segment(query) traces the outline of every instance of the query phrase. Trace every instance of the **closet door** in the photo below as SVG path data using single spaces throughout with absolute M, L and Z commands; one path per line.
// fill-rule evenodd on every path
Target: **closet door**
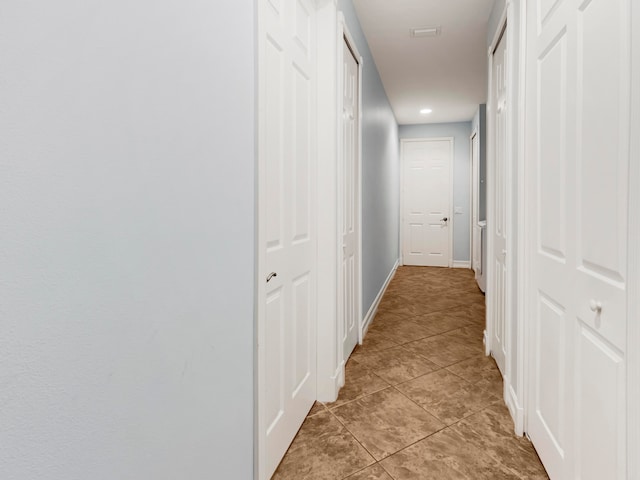
M 316 6 L 313 0 L 259 0 L 259 180 L 258 375 L 259 449 L 260 479 L 270 478 L 292 441 L 316 398 L 317 223 L 316 218 L 317 199 L 315 178 L 316 162 Z
M 527 430 L 552 479 L 626 479 L 626 396 L 627 252 L 630 72 L 630 0 L 537 0 L 528 2 L 527 157 L 531 212 L 529 219 L 534 240 L 530 297 L 530 398 Z

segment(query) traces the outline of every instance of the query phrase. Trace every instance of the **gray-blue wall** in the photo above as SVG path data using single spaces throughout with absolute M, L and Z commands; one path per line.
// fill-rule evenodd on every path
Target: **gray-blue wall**
M 362 99 L 362 197 L 363 263 L 362 267 L 363 283 L 363 313 L 366 314 L 382 287 L 399 256 L 399 171 L 398 126 L 364 35 L 351 0 L 339 0 L 338 7 L 343 13 L 349 30 L 363 59 Z
M 453 194 L 454 198 L 454 207 L 462 209 L 463 214 L 454 214 L 453 219 L 454 250 L 453 255 L 454 261 L 470 261 L 470 181 L 471 177 L 470 146 L 471 122 L 458 122 L 454 123 L 407 125 L 400 125 L 399 130 L 399 139 L 450 137 L 454 138 Z
M 254 377 L 254 178 L 255 6 L 253 0 L 57 0 L 3 0 L 0 18 L 0 276 L 0 476 L 4 479 L 122 479 L 249 479 L 253 477 Z

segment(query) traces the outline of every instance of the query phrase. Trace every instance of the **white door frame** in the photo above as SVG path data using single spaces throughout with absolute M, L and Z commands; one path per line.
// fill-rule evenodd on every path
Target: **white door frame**
M 516 217 L 512 217 L 507 221 L 512 221 L 516 237 L 514 245 L 514 264 L 517 271 L 514 279 L 515 287 L 513 291 L 517 299 L 514 311 L 517 328 L 516 343 L 513 348 L 518 352 L 517 363 L 511 366 L 510 371 L 516 370 L 517 380 L 516 391 L 520 397 L 514 394 L 515 418 L 515 430 L 518 435 L 524 435 L 528 393 L 526 389 L 528 384 L 527 378 L 528 344 L 527 325 L 525 321 L 528 306 L 526 295 L 529 279 L 530 265 L 528 261 L 527 251 L 528 245 L 532 246 L 527 223 L 527 207 L 526 146 L 526 53 L 527 37 L 526 2 L 521 2 L 518 21 L 519 25 L 518 40 L 518 72 L 517 76 L 518 86 L 517 103 L 518 107 L 517 126 L 517 147 L 515 164 L 518 172 L 512 178 L 517 191 L 514 195 L 517 200 Z M 509 363 L 513 363 L 511 351 Z M 510 391 L 513 392 L 513 384 Z
M 338 179 L 339 131 L 341 127 L 338 121 L 338 49 L 342 47 L 338 24 L 337 0 L 316 0 L 318 16 L 317 21 L 318 43 L 318 127 L 322 140 L 318 145 L 318 165 L 317 172 L 318 198 L 322 200 L 318 205 L 318 260 L 318 282 L 317 369 L 317 401 L 332 402 L 336 400 L 340 386 L 344 384 L 344 365 L 338 320 L 338 300 L 339 256 L 338 199 Z
M 632 452 L 640 452 L 640 351 L 638 347 L 640 343 L 640 214 L 640 161 L 640 127 L 640 61 L 634 61 L 640 57 L 640 6 L 634 1 L 631 5 L 631 33 L 632 37 L 631 54 L 632 61 L 631 84 L 631 133 L 629 183 L 629 223 L 628 242 L 629 250 L 628 255 L 629 263 L 628 280 L 629 284 L 628 303 L 627 370 L 628 431 L 627 460 L 628 464 L 627 479 L 640 479 L 640 457 Z
M 337 105 L 338 121 L 338 145 L 342 146 L 343 126 L 342 122 L 344 77 L 344 55 L 343 42 L 345 42 L 353 54 L 358 66 L 358 120 L 357 143 L 357 176 L 355 180 L 357 188 L 356 224 L 357 236 L 357 254 L 358 264 L 356 284 L 356 308 L 358 323 L 358 342 L 361 346 L 363 340 L 362 289 L 362 81 L 363 59 L 349 30 L 343 12 L 338 12 L 338 34 L 337 63 L 338 75 L 337 79 L 338 85 Z M 342 275 L 338 275 L 338 324 L 342 333 L 346 327 L 343 314 L 344 290 Z M 337 267 L 339 272 L 344 259 L 342 245 L 343 241 L 340 229 L 338 229 L 338 260 Z M 345 212 L 341 207 L 345 204 L 340 195 L 340 189 L 338 189 L 338 225 L 342 225 Z M 338 168 L 337 185 L 343 185 L 343 170 Z M 338 147 L 338 165 L 342 165 L 343 159 L 343 149 Z M 348 359 L 343 358 L 341 363 L 343 367 Z M 344 377 L 340 385 L 344 385 Z
M 455 161 L 455 142 L 454 137 L 431 137 L 427 138 L 408 138 L 400 140 L 401 151 L 400 160 L 400 209 L 399 213 L 400 225 L 400 232 L 399 239 L 400 253 L 399 265 L 404 265 L 403 257 L 404 223 L 404 206 L 405 202 L 404 183 L 405 145 L 409 143 L 433 141 L 449 141 L 451 146 L 451 160 L 449 166 L 449 194 L 450 202 L 448 216 L 450 223 L 448 235 L 449 235 L 449 252 L 448 267 L 453 269 L 453 237 L 454 221 L 453 210 L 454 200 L 453 165 Z
M 505 258 L 506 271 L 505 288 L 505 349 L 504 401 L 509 409 L 515 424 L 515 432 L 519 435 L 524 434 L 524 336 L 523 305 L 521 301 L 526 274 L 522 267 L 523 245 L 526 239 L 524 222 L 518 222 L 515 218 L 524 218 L 524 193 L 523 184 L 524 150 L 523 140 L 524 124 L 524 54 L 523 27 L 525 20 L 525 10 L 520 3 L 520 15 L 517 19 L 513 0 L 507 0 L 488 52 L 488 64 L 489 86 L 487 108 L 487 179 L 491 179 L 495 158 L 495 129 L 494 120 L 495 108 L 492 90 L 493 74 L 493 54 L 504 32 L 507 43 L 507 68 L 506 75 L 508 108 L 507 112 L 506 149 L 508 160 L 505 164 L 506 192 L 506 212 L 507 250 Z M 495 184 L 487 180 L 487 317 L 487 330 L 485 334 L 486 355 L 491 355 L 496 297 L 491 287 L 493 285 L 495 248 L 493 237 L 489 232 L 495 217 Z M 513 371 L 517 372 L 517 385 L 511 385 Z M 513 336 L 514 321 L 517 326 L 517 339 L 514 345 Z M 519 63 L 515 64 L 516 48 L 519 53 Z M 517 363 L 514 362 L 514 352 L 518 352 Z M 515 26 L 520 26 L 517 36 Z M 519 115 L 514 115 L 515 105 Z

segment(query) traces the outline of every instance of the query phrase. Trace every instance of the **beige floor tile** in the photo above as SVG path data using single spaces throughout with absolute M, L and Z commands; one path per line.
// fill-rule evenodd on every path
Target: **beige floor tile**
M 388 471 L 394 480 L 495 480 L 510 479 L 515 480 L 521 478 L 488 455 L 475 443 L 471 442 L 461 434 L 451 429 L 447 428 L 381 461 L 381 465 Z
M 357 379 L 357 378 L 371 373 L 371 371 L 363 365 L 357 362 L 352 356 L 347 362 L 345 369 L 345 379 L 347 382 L 351 380 Z
M 502 387 L 502 377 L 496 364 L 492 357 L 486 356 L 472 358 L 446 367 L 449 371 L 457 375 L 474 384 L 480 384 L 485 387 L 489 386 L 493 387 L 499 384 Z
M 450 425 L 487 407 L 500 399 L 487 390 L 471 383 L 446 370 L 441 370 L 422 376 L 410 381 L 396 386 L 401 392 L 446 424 Z
M 445 333 L 446 336 L 459 343 L 463 343 L 473 347 L 479 350 L 483 350 L 483 343 L 482 345 L 484 328 L 479 325 L 475 325 L 471 324 Z
M 357 399 L 361 397 L 384 389 L 390 386 L 388 383 L 373 373 L 369 373 L 352 379 L 347 378 L 345 385 L 340 391 L 337 400 L 334 402 L 325 404 L 328 409 L 333 409 L 339 406 Z
M 347 480 L 394 480 L 379 464 L 375 464 L 353 475 L 349 476 Z
M 381 301 L 379 308 L 379 312 L 391 313 L 398 316 L 405 317 L 410 317 L 425 313 L 421 306 L 412 301 L 411 297 L 407 297 L 400 295 Z
M 391 342 L 395 345 L 400 345 L 423 338 L 434 335 L 433 331 L 429 327 L 418 322 L 413 321 L 413 318 L 401 318 L 394 322 L 388 321 L 376 325 L 371 333 L 374 334 L 374 340 L 378 336 L 383 338 Z M 365 344 L 369 333 L 369 331 L 365 337 Z M 377 349 L 382 351 L 382 348 Z
M 516 437 L 513 428 L 513 422 L 507 409 L 503 404 L 495 404 L 469 417 L 455 425 L 451 428 L 467 439 L 468 442 L 473 442 L 505 470 L 512 472 L 519 478 L 536 479 L 547 479 L 548 477 L 530 441 L 523 437 Z
M 403 345 L 403 348 L 419 355 L 423 356 L 439 366 L 444 367 L 463 361 L 476 356 L 482 355 L 481 346 L 469 345 L 467 342 L 459 341 L 452 337 L 447 337 L 445 333 L 423 339 Z
M 307 416 L 309 417 L 325 411 L 326 411 L 326 408 L 324 404 L 320 402 L 315 402 Z
M 374 328 L 370 327 L 363 340 L 363 345 L 358 345 L 354 351 L 364 350 L 371 351 L 378 351 L 387 349 L 399 345 L 399 343 L 394 341 L 392 337 L 385 334 L 384 328 Z
M 443 428 L 444 424 L 412 402 L 399 392 L 391 387 L 337 408 L 332 411 L 365 448 L 378 460 L 383 458 Z
M 390 312 L 384 311 L 378 311 L 375 316 L 370 325 L 368 331 L 375 330 L 379 327 L 388 322 L 392 323 L 396 323 L 400 320 L 407 318 Z
M 412 318 L 412 321 L 419 324 L 428 330 L 431 334 L 436 335 L 441 334 L 464 327 L 474 325 L 470 315 L 463 311 L 459 313 L 453 312 L 450 310 L 445 310 L 440 312 L 430 313 Z
M 354 360 L 361 364 L 392 385 L 404 382 L 441 368 L 422 356 L 398 346 L 393 348 L 378 352 L 362 352 L 354 353 Z
M 420 267 L 400 267 L 388 288 L 362 346 L 357 346 L 346 367 L 345 384 L 336 403 L 327 405 L 316 403 L 277 471 L 275 479 L 388 480 L 420 479 L 455 480 L 548 479 L 530 441 L 513 435 L 514 423 L 502 401 L 502 378 L 493 360 L 485 356 L 482 338 L 485 327 L 485 297 L 478 289 L 470 270 Z
M 272 478 L 274 480 L 318 480 L 341 479 L 374 463 L 374 459 L 369 454 L 330 412 L 326 411 L 306 419 L 290 448 Z

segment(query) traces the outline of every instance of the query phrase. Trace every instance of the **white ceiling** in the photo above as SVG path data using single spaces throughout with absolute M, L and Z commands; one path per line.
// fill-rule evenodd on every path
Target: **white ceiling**
M 479 103 L 486 103 L 487 89 L 487 58 L 486 35 L 488 21 L 494 0 L 353 0 L 354 4 L 387 94 L 399 124 L 440 123 L 471 120 Z M 409 29 L 428 26 L 441 26 L 441 36 L 411 38 Z M 434 111 L 428 115 L 419 114 L 420 108 L 430 108 Z

